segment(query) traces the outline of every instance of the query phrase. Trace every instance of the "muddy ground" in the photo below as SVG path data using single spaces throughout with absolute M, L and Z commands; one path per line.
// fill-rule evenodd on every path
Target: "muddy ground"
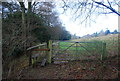
M 14 73 L 16 74 L 12 74 L 10 78 L 19 79 L 113 79 L 118 78 L 118 72 L 119 74 L 118 67 L 118 56 L 113 56 L 115 57 L 110 57 L 102 61 L 98 60 L 100 61 L 91 60 L 77 61 L 72 61 L 67 63 L 61 64 L 47 64 L 47 65 L 43 67 L 39 66 L 39 65 L 33 68 L 31 67 L 27 67 L 21 71 L 19 72 Z

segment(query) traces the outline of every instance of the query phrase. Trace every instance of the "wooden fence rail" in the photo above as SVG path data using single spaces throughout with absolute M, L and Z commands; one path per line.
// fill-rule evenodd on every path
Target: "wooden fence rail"
M 42 65 L 44 65 L 45 61 L 47 61 L 49 63 L 53 62 L 51 61 L 52 55 L 52 46 L 57 45 L 56 43 L 52 43 L 52 40 L 49 40 L 48 44 L 44 43 L 45 44 L 41 44 L 27 48 L 27 50 L 29 54 L 29 65 L 32 66 L 30 65 L 34 64 L 36 58 L 37 57 L 33 58 L 35 57 L 32 57 L 32 53 L 30 52 L 35 51 L 46 51 L 47 55 L 46 53 L 46 58 L 43 59 L 43 61 Z M 46 48 L 39 49 L 41 48 L 38 47 L 43 47 L 41 46 L 46 46 Z M 57 41 L 57 43 L 58 43 L 58 42 Z M 48 46 L 47 47 L 47 45 L 48 45 Z M 38 58 L 38 55 L 37 56 Z
M 44 43 L 45 44 L 41 44 L 34 46 L 30 47 L 26 50 L 29 52 L 29 63 L 30 67 L 34 62 L 37 62 L 35 61 L 36 57 L 39 57 L 39 55 L 35 57 L 35 60 L 32 56 L 32 53 L 30 52 L 35 51 L 45 51 L 46 55 L 42 62 L 42 66 L 43 65 L 47 62 L 47 63 L 51 63 L 52 61 L 52 57 L 55 52 L 57 48 L 53 46 L 58 46 L 59 47 L 60 40 L 58 43 L 58 41 L 54 43 L 53 42 L 52 40 L 49 40 L 48 44 Z M 63 51 L 65 51 L 71 47 L 72 46 L 77 47 L 76 48 L 76 50 L 79 50 L 77 49 L 78 47 L 82 47 L 85 48 L 79 43 L 99 43 L 97 42 L 75 42 L 71 41 L 73 42 L 69 41 L 68 42 L 76 44 L 75 46 L 73 44 L 68 47 L 68 48 Z M 102 61 L 103 59 L 106 55 L 106 43 L 101 42 L 102 46 L 102 50 L 101 59 Z M 46 47 L 44 48 L 40 48 L 40 47 L 44 46 Z M 63 41 L 66 42 L 68 41 Z
M 27 48 L 27 51 L 37 48 L 41 46 L 43 46 L 47 45 L 46 42 L 45 44 L 41 44 L 34 46 Z

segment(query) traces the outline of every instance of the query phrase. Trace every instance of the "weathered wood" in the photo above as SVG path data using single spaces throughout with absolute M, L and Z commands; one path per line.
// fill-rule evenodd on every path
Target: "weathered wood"
M 35 62 L 35 59 L 33 57 L 32 60 L 32 66 Z
M 49 51 L 51 49 L 34 49 L 31 51 Z
M 59 64 L 68 63 L 68 61 L 54 61 L 54 64 Z
M 48 45 L 49 49 L 50 49 L 48 53 L 47 58 L 48 63 L 51 63 L 52 53 L 52 40 L 49 40 L 49 44 Z
M 37 55 L 33 57 L 32 58 L 32 66 L 34 67 L 37 62 L 38 55 L 37 57 Z
M 27 50 L 29 54 L 29 64 L 30 66 L 34 64 L 35 61 L 35 58 L 33 58 L 34 56 L 33 57 L 31 53 L 32 51 L 45 51 L 46 52 L 46 56 L 45 56 L 44 61 L 42 61 L 43 62 L 41 65 L 44 65 L 44 63 L 48 62 L 48 63 L 51 63 L 51 58 L 52 58 L 52 46 L 57 45 L 59 44 L 59 42 L 56 42 L 56 43 L 52 43 L 52 40 L 49 41 L 48 46 L 47 46 L 48 48 L 45 48 L 45 49 L 40 49 L 41 46 L 44 46 L 47 45 L 45 42 L 44 44 L 39 44 L 40 45 L 33 46 L 28 48 L 27 48 Z M 45 59 L 47 60 L 45 61 Z M 37 48 L 39 48 L 37 49 Z M 47 58 L 47 59 L 46 59 Z
M 34 46 L 27 48 L 27 52 L 29 50 L 35 49 L 35 48 L 47 45 L 46 43 L 42 44 L 41 44 Z M 57 43 L 53 43 L 52 45 L 55 45 L 60 42 L 55 42 Z
M 102 43 L 102 50 L 101 59 L 102 61 L 104 57 L 105 59 L 106 53 L 106 43 Z
M 32 56 L 31 51 L 28 52 L 29 56 L 29 66 L 33 65 L 32 64 Z
M 60 43 L 58 42 L 54 43 L 51 44 L 53 45 L 58 45 Z
M 29 50 L 31 50 L 38 47 L 47 45 L 46 42 L 45 44 L 41 44 L 34 46 L 27 48 L 27 52 Z
M 45 66 L 47 59 L 45 57 L 42 61 L 41 66 Z
M 34 58 L 39 57 L 41 55 L 39 54 L 35 54 L 31 57 Z

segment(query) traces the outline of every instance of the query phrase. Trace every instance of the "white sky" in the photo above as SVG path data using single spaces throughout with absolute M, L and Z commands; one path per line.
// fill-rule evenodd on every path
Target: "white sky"
M 61 17 L 60 18 L 65 25 L 65 26 L 68 31 L 70 31 L 71 34 L 75 34 L 79 36 L 84 36 L 82 35 L 90 34 L 101 31 L 102 29 L 105 30 L 108 28 L 111 32 L 115 30 L 116 29 L 118 29 L 118 16 L 113 14 L 110 14 L 106 16 L 104 15 L 99 16 L 95 21 L 97 22 L 95 24 L 94 22 L 90 24 L 92 25 L 89 27 L 87 25 L 87 27 L 84 25 L 78 24 L 77 22 L 73 22 L 70 18 L 70 16 L 65 16 L 67 15 L 63 14 L 59 16 Z
M 70 31 L 71 34 L 76 34 L 78 36 L 82 36 L 88 34 L 90 34 L 101 31 L 103 29 L 104 30 L 109 29 L 111 32 L 115 30 L 116 28 L 118 31 L 118 16 L 115 14 L 108 14 L 107 16 L 103 15 L 101 15 L 95 19 L 96 23 L 92 22 L 91 21 L 91 25 L 89 25 L 85 26 L 85 24 L 81 25 L 82 24 L 78 24 L 80 23 L 76 21 L 77 22 L 73 22 L 71 16 L 72 18 L 72 16 L 69 11 L 67 12 L 65 13 L 67 14 L 60 14 L 60 18 L 62 21 L 67 30 Z M 62 11 L 62 9 L 61 8 L 57 8 L 58 12 L 61 13 Z

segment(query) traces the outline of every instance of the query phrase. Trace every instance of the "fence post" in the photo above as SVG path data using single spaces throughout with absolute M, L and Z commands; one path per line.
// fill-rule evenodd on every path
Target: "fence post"
M 75 60 L 78 60 L 78 54 L 77 56 L 78 52 L 78 51 L 77 47 L 78 49 L 77 45 L 78 43 L 76 41 L 76 49 Z
M 48 63 L 51 63 L 52 53 L 52 40 L 49 40 L 48 48 L 50 49 L 48 52 L 48 56 L 47 54 L 48 58 L 47 59 Z
M 106 43 L 102 43 L 102 49 L 101 60 L 103 60 L 105 58 L 106 54 Z
M 32 64 L 32 56 L 31 51 L 28 51 L 29 57 L 29 66 L 33 65 Z
M 106 56 L 106 43 L 103 43 L 103 49 L 104 47 L 103 52 L 103 58 L 107 57 Z

